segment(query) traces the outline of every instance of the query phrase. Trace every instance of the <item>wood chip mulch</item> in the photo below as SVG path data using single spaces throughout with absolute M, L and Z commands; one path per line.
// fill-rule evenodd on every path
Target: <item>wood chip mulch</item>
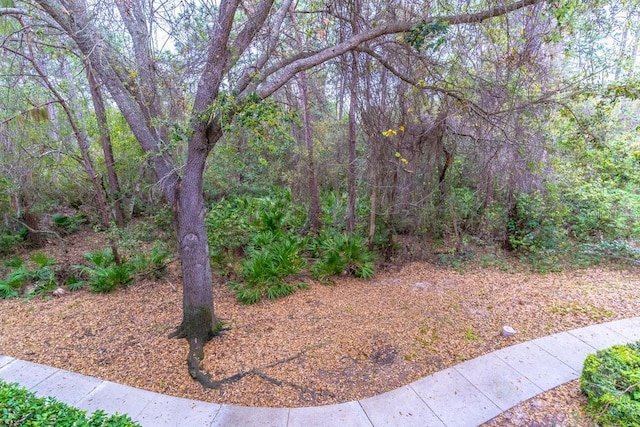
M 381 272 L 369 281 L 340 277 L 330 286 L 317 283 L 286 298 L 247 306 L 239 304 L 222 282 L 215 283 L 216 312 L 231 328 L 207 344 L 204 366 L 216 380 L 248 372 L 242 379 L 216 390 L 204 390 L 187 372 L 185 359 L 188 347 L 185 341 L 166 338 L 181 321 L 181 284 L 175 268 L 169 276 L 157 281 L 143 280 L 113 294 L 99 295 L 83 290 L 32 300 L 0 300 L 0 354 L 11 356 L 170 395 L 222 403 L 254 406 L 291 407 L 324 405 L 369 397 L 401 386 L 461 362 L 519 342 L 588 325 L 635 316 L 640 312 L 640 269 L 590 269 L 547 274 L 480 269 L 464 272 L 425 263 L 411 263 L 400 268 Z M 541 395 L 512 409 L 486 426 L 523 425 L 588 426 L 583 399 L 575 381 Z M 89 238 L 71 243 L 66 253 L 80 252 L 96 243 Z M 504 325 L 512 326 L 517 333 L 512 338 L 499 335 Z

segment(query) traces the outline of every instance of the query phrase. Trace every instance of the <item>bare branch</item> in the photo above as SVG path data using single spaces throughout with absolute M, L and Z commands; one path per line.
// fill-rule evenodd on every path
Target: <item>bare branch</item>
M 0 8 L 0 16 L 30 16 L 29 12 L 26 11 L 22 9 L 16 8 Z
M 277 77 L 270 81 L 265 83 L 269 75 L 262 75 L 259 83 L 264 83 L 260 88 L 256 83 L 255 88 L 259 97 L 266 98 L 275 92 L 300 71 L 305 70 L 342 55 L 368 41 L 388 35 L 404 33 L 410 31 L 416 23 L 413 22 L 398 22 L 379 26 L 354 35 L 343 42 L 319 51 L 311 56 L 296 60 L 281 68 Z M 498 6 L 479 12 L 440 17 L 433 17 L 425 20 L 437 20 L 453 25 L 477 23 L 499 16 L 536 4 L 545 2 L 547 0 L 521 0 L 504 6 Z

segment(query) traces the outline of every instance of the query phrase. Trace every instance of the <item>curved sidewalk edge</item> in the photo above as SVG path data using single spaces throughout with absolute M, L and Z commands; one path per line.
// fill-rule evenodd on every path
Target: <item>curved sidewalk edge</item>
M 89 412 L 100 409 L 110 413 L 126 413 L 135 421 L 146 427 L 173 426 L 279 426 L 435 426 L 478 426 L 512 407 L 545 391 L 578 378 L 587 355 L 603 348 L 640 340 L 640 316 L 568 331 L 511 346 L 462 363 L 424 378 L 398 389 L 366 399 L 328 406 L 297 408 L 270 408 L 223 405 L 168 396 L 0 355 L 0 379 L 9 382 L 16 382 L 41 396 L 53 396 L 59 400 Z

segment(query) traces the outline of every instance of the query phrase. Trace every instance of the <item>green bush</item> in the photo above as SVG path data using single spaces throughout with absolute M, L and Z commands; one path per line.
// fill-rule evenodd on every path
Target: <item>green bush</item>
M 108 293 L 125 286 L 133 280 L 134 266 L 126 262 L 119 264 L 115 263 L 115 258 L 111 249 L 103 249 L 85 254 L 86 261 L 90 264 L 89 266 L 81 265 L 74 266 L 86 284 L 88 284 L 92 291 L 96 293 Z M 79 287 L 76 281 L 74 287 Z
M 88 416 L 85 411 L 69 406 L 50 397 L 40 398 L 17 384 L 8 384 L 0 379 L 0 425 L 9 426 L 39 427 L 48 426 L 100 427 L 134 427 L 140 425 L 135 423 L 126 415 L 117 415 L 107 416 L 104 411 L 99 410 Z
M 556 249 L 567 233 L 562 227 L 561 218 L 562 214 L 561 209 L 553 205 L 551 198 L 538 193 L 527 194 L 523 193 L 518 196 L 515 205 L 510 214 L 507 226 L 508 236 L 508 241 L 512 249 L 535 253 L 547 251 Z
M 29 292 L 28 296 L 32 296 L 36 294 L 41 294 L 55 289 L 58 285 L 56 275 L 56 262 L 54 259 L 50 258 L 43 252 L 35 252 L 30 257 L 37 267 L 30 272 L 33 287 Z
M 81 215 L 67 215 L 56 213 L 52 215 L 53 226 L 63 235 L 68 235 L 73 233 L 79 230 L 81 225 L 85 222 L 85 218 Z
M 56 275 L 56 261 L 42 252 L 36 252 L 31 255 L 31 261 L 35 264 L 35 268 L 31 269 L 27 264 L 18 258 L 14 258 L 5 262 L 5 266 L 12 268 L 4 279 L 0 279 L 0 298 L 7 299 L 14 298 L 20 295 L 23 289 L 31 284 L 31 288 L 27 294 L 27 297 L 45 293 L 54 289 L 58 286 Z
M 168 274 L 167 265 L 171 252 L 170 247 L 161 242 L 156 242 L 149 252 L 136 252 L 131 258 L 130 263 L 136 273 L 143 275 L 147 275 L 155 279 L 159 279 L 166 276 Z
M 305 273 L 308 265 L 313 265 L 311 272 L 315 277 L 324 278 L 332 275 L 348 273 L 365 279 L 373 276 L 373 255 L 368 249 L 364 239 L 330 230 L 321 232 L 319 236 L 303 237 L 306 227 L 307 216 L 303 205 L 294 203 L 288 191 L 276 190 L 270 196 L 256 197 L 241 197 L 222 201 L 213 206 L 207 218 L 207 224 L 212 263 L 225 275 L 233 278 L 230 285 L 241 302 L 248 304 L 255 303 L 266 297 L 272 299 L 287 295 L 308 286 L 306 282 L 301 282 L 296 276 Z
M 601 239 L 599 243 L 585 243 L 578 245 L 578 252 L 575 257 L 585 266 L 596 264 L 605 260 L 611 260 L 617 262 L 631 264 L 640 264 L 640 250 L 634 247 L 624 240 L 611 240 Z
M 27 229 L 23 227 L 20 232 L 16 233 L 7 232 L 5 231 L 0 233 L 0 255 L 10 254 L 19 244 L 25 240 L 27 233 Z
M 302 256 L 303 240 L 296 235 L 277 233 L 268 230 L 257 234 L 248 248 L 246 259 L 242 261 L 239 273 L 240 281 L 232 282 L 231 286 L 240 301 L 247 304 L 255 303 L 265 296 L 272 299 L 291 294 L 300 286 L 284 282 L 287 277 L 298 274 L 303 271 L 306 263 Z
M 570 210 L 566 220 L 573 236 L 582 241 L 587 241 L 595 237 L 603 236 L 612 239 L 619 239 L 633 237 L 637 237 L 639 221 L 637 216 L 640 200 L 637 195 L 637 189 L 633 186 L 622 188 L 607 182 L 588 182 L 578 181 L 572 186 L 564 189 L 563 194 L 567 206 Z
M 213 264 L 227 276 L 237 278 L 229 284 L 241 302 L 248 304 L 255 303 L 265 297 L 272 299 L 292 293 L 304 284 L 289 284 L 286 279 L 290 276 L 300 273 L 304 268 L 306 263 L 303 257 L 304 241 L 298 234 L 305 226 L 306 218 L 303 210 L 293 203 L 290 192 L 281 190 L 274 190 L 270 196 L 256 197 L 243 196 L 221 201 L 213 206 L 207 218 L 210 253 Z
M 347 274 L 362 278 L 371 278 L 374 273 L 374 256 L 368 249 L 364 238 L 356 235 L 350 235 L 343 233 L 337 233 L 325 232 L 318 237 L 312 245 L 312 252 L 317 260 L 312 269 L 312 274 L 317 278 L 325 278 L 329 276 L 341 274 Z
M 67 282 L 67 286 L 71 289 L 77 289 L 87 284 L 94 293 L 107 293 L 126 286 L 133 281 L 136 275 L 147 276 L 158 279 L 167 275 L 167 263 L 171 252 L 168 246 L 158 242 L 150 251 L 146 252 L 139 251 L 128 257 L 123 256 L 120 264 L 116 263 L 112 250 L 108 248 L 87 253 L 85 259 L 89 265 L 74 265 L 74 270 L 78 273 L 79 277 L 72 275 Z
M 211 259 L 213 264 L 222 270 L 228 269 L 229 266 L 234 266 L 235 262 L 236 254 L 243 251 L 244 247 L 248 244 L 251 238 L 252 228 L 250 221 L 250 216 L 252 201 L 248 198 L 236 198 L 231 200 L 224 200 L 217 203 L 212 207 L 206 219 L 207 228 Z
M 594 355 L 589 355 L 585 361 L 580 380 L 581 389 L 588 399 L 588 410 L 600 426 L 615 426 L 636 427 L 640 426 L 640 341 L 624 346 L 615 346 L 598 352 Z

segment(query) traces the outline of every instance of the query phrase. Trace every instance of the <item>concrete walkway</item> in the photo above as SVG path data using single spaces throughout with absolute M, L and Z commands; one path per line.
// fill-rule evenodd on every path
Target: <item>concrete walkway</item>
M 588 354 L 609 346 L 640 340 L 640 317 L 636 317 L 578 329 L 549 336 L 508 347 L 452 367 L 390 392 L 366 399 L 328 406 L 299 408 L 269 408 L 233 406 L 176 398 L 73 373 L 0 355 L 0 379 L 9 382 L 17 382 L 41 396 L 53 396 L 62 401 L 90 412 L 100 408 L 108 413 L 125 413 L 144 427 L 177 426 L 199 427 L 204 426 L 323 426 L 476 426 L 493 418 L 508 409 L 549 389 L 578 378 L 585 358 Z

